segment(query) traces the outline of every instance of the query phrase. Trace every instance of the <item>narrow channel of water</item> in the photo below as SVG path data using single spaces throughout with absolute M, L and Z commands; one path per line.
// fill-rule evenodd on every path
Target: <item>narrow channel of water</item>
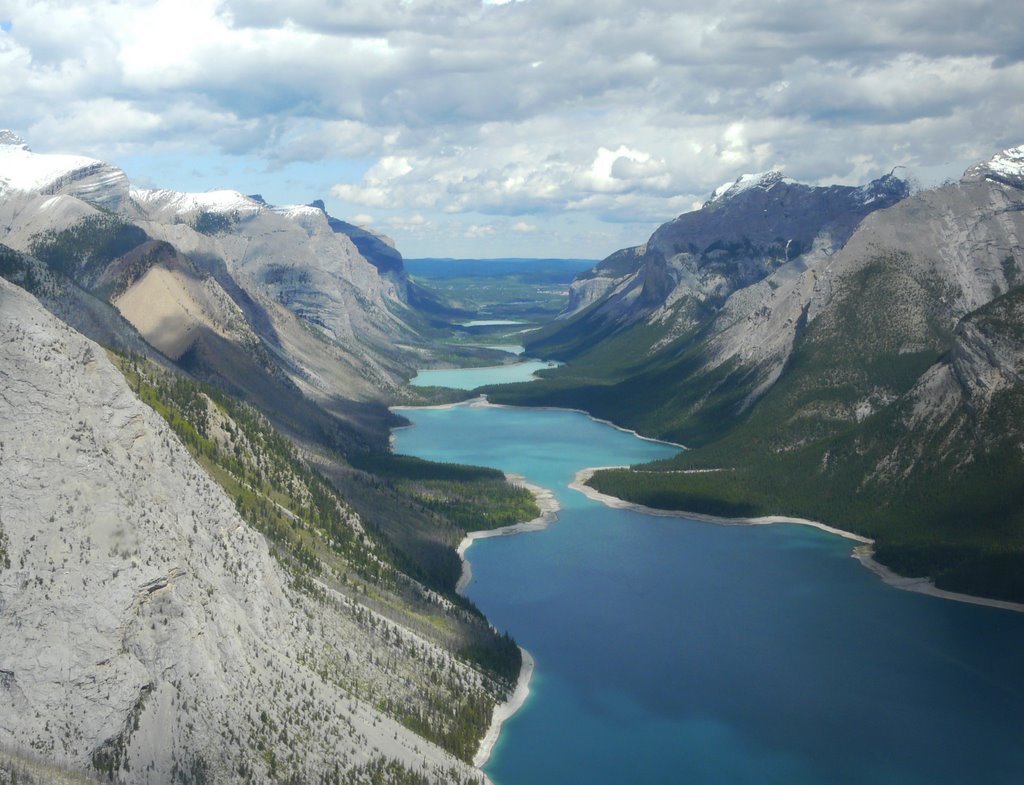
M 1024 774 L 1024 614 L 962 604 L 894 590 L 849 558 L 850 542 L 804 526 L 723 526 L 610 509 L 567 488 L 578 469 L 594 465 L 627 464 L 670 455 L 676 448 L 638 438 L 573 412 L 462 405 L 446 409 L 402 410 L 415 426 L 396 432 L 396 451 L 430 459 L 499 467 L 554 491 L 562 506 L 558 521 L 546 531 L 477 541 L 468 552 L 475 575 L 466 592 L 501 630 L 507 629 L 535 656 L 537 668 L 527 705 L 507 723 L 486 770 L 497 785 L 562 785 L 569 782 L 615 785 L 639 783 L 834 785 L 1019 785 Z
M 531 381 L 539 370 L 556 367 L 558 363 L 539 360 L 528 360 L 507 365 L 473 368 L 426 370 L 420 370 L 410 382 L 411 386 L 428 387 L 433 386 L 469 390 L 488 384 L 500 384 Z

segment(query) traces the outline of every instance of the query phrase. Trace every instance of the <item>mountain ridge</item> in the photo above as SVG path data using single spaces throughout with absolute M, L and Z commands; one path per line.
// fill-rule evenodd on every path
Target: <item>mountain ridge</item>
M 779 215 L 784 183 L 749 188 L 656 230 L 631 271 L 618 253 L 602 264 L 625 275 L 590 304 L 527 341 L 528 352 L 570 361 L 533 386 L 488 391 L 496 402 L 569 406 L 695 448 L 642 474 L 620 471 L 595 474 L 590 483 L 601 491 L 651 506 L 717 514 L 739 503 L 758 513 L 811 517 L 876 538 L 879 559 L 900 572 L 934 577 L 941 588 L 1020 600 L 1024 589 L 1016 575 L 1024 574 L 1024 502 L 1016 488 L 1024 477 L 1014 416 L 1020 397 L 1016 298 L 1024 275 L 1024 180 L 1017 180 L 1024 148 L 1011 148 L 968 170 L 960 181 L 903 196 L 863 215 L 854 210 L 837 224 L 850 233 L 839 245 L 835 233 L 752 280 L 741 221 L 724 237 L 738 249 L 710 281 L 672 274 L 672 261 L 659 252 L 683 225 L 713 226 L 700 212 L 727 211 L 737 200 L 773 198 Z M 1002 314 L 999 330 L 978 331 L 977 320 L 989 307 Z M 643 290 L 644 278 L 656 280 L 649 298 L 622 295 Z M 728 473 L 680 474 L 690 468 L 729 468 Z M 713 290 L 725 280 L 727 293 L 716 301 Z M 762 237 L 772 226 L 753 224 Z
M 475 781 L 472 770 L 367 705 L 356 703 L 325 666 L 332 658 L 368 644 L 381 623 L 405 645 L 447 659 L 448 655 L 381 620 L 368 626 L 347 602 L 319 604 L 300 592 L 271 558 L 266 542 L 247 526 L 223 491 L 193 461 L 157 413 L 139 401 L 99 347 L 56 320 L 23 291 L 0 280 L 3 393 L 3 496 L 0 507 L 10 566 L 0 571 L 4 597 L 3 639 L 20 641 L 18 649 L 3 652 L 3 723 L 15 742 L 131 782 L 170 781 L 182 770 L 191 781 L 241 781 L 320 776 L 338 762 L 338 739 L 351 739 L 341 752 L 344 770 L 356 771 L 382 757 L 446 782 L 451 773 Z M 303 759 L 294 757 L 287 736 L 303 735 Z M 57 459 L 64 467 L 58 479 L 50 476 Z
M 124 782 L 377 782 L 480 782 L 470 764 L 493 708 L 514 684 L 520 651 L 455 590 L 464 523 L 490 504 L 504 521 L 533 516 L 533 498 L 495 471 L 414 463 L 386 453 L 389 428 L 400 420 L 385 407 L 388 398 L 416 399 L 403 388 L 410 369 L 428 348 L 415 331 L 419 319 L 398 251 L 390 251 L 383 271 L 359 253 L 346 225 L 313 206 L 276 206 L 231 190 L 194 194 L 133 188 L 118 168 L 76 156 L 39 156 L 10 133 L 0 143 L 0 293 L 2 318 L 0 460 L 6 492 L 0 502 L 0 622 L 17 651 L 0 651 L 0 692 L 15 690 L 23 698 L 3 706 L 4 742 Z M 50 649 L 77 681 L 32 664 Z M 92 653 L 116 648 L 120 629 L 130 630 L 128 651 L 111 660 Z M 71 494 L 50 493 L 42 477 L 76 485 Z M 223 555 L 217 543 L 235 537 L 238 547 Z M 124 663 L 110 682 L 103 662 Z M 55 619 L 65 625 L 60 636 L 39 619 Z M 111 357 L 75 329 L 117 352 Z M 145 626 L 130 615 L 147 608 Z M 72 709 L 60 725 L 61 700 Z M 250 620 L 247 603 L 261 606 Z

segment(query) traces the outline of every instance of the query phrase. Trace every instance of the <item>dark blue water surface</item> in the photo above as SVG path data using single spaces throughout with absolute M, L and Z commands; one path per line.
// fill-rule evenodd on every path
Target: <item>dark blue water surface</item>
M 487 465 L 518 473 L 554 491 L 562 506 L 558 522 L 545 531 L 477 541 L 468 552 L 475 577 L 466 592 L 501 630 L 507 630 L 536 657 L 537 668 L 526 706 L 506 724 L 486 770 L 497 785 L 686 783 L 690 785 L 878 783 L 887 785 L 1024 784 L 1024 614 L 947 601 L 892 589 L 850 558 L 851 542 L 802 526 L 722 526 L 606 508 L 567 488 L 577 470 L 586 466 L 626 464 L 672 455 L 676 448 L 635 437 L 572 412 L 465 406 L 402 412 L 416 425 L 396 432 L 396 451 L 431 459 Z

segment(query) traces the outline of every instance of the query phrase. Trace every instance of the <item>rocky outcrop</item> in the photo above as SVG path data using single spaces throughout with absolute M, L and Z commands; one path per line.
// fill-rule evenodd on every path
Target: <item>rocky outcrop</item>
M 102 350 L 49 314 L 27 293 L 0 279 L 0 496 L 0 518 L 9 566 L 0 565 L 0 731 L 5 745 L 29 748 L 69 766 L 110 772 L 127 783 L 317 781 L 329 771 L 344 775 L 381 758 L 422 773 L 431 781 L 473 777 L 472 770 L 351 695 L 345 684 L 371 685 L 381 699 L 414 700 L 408 677 L 388 677 L 378 662 L 391 647 L 393 661 L 432 661 L 473 688 L 481 678 L 440 649 L 324 587 L 311 595 L 298 591 L 269 552 L 265 540 L 246 525 L 222 490 L 200 469 L 160 417 L 137 399 Z
M 324 212 L 327 218 L 330 228 L 335 232 L 347 235 L 363 257 L 377 268 L 381 274 L 389 276 L 398 281 L 405 281 L 406 277 L 402 256 L 395 247 L 394 241 L 389 237 L 366 227 L 354 225 L 329 215 L 322 200 L 316 200 L 309 205 Z
M 776 171 L 755 175 L 745 175 L 717 190 L 701 209 L 682 215 L 657 229 L 644 246 L 617 252 L 573 284 L 568 313 L 574 313 L 603 296 L 599 309 L 605 319 L 629 322 L 645 319 L 670 325 L 692 319 L 696 304 L 720 304 L 733 292 L 768 278 L 772 273 L 811 252 L 830 254 L 842 247 L 866 215 L 896 203 L 909 194 L 908 184 L 890 174 L 861 187 L 836 186 L 816 187 L 794 182 Z
M 379 236 L 329 217 L 320 205 L 274 208 L 261 199 L 230 190 L 196 193 L 130 188 L 122 171 L 91 158 L 33 153 L 18 137 L 6 131 L 0 143 L 0 242 L 23 252 L 35 252 L 42 241 L 59 247 L 65 258 L 81 247 L 81 259 L 62 259 L 61 271 L 90 291 L 105 274 L 102 264 L 125 267 L 120 258 L 133 248 L 110 240 L 110 224 L 120 221 L 141 230 L 136 246 L 150 240 L 164 241 L 192 264 L 198 276 L 182 276 L 183 265 L 158 267 L 130 291 L 119 290 L 116 295 L 148 337 L 174 357 L 188 357 L 196 331 L 192 324 L 223 325 L 227 299 L 248 323 L 244 330 L 212 330 L 228 344 L 205 348 L 204 364 L 221 365 L 210 372 L 237 385 L 232 360 L 217 360 L 224 350 L 262 353 L 257 362 L 316 400 L 341 412 L 347 399 L 368 402 L 396 393 L 419 361 L 414 350 L 402 348 L 417 341 L 409 322 L 415 315 L 407 303 L 413 294 L 398 253 Z M 163 313 L 173 301 L 175 314 Z M 147 309 L 151 295 L 158 307 Z M 360 254 L 363 247 L 373 260 Z
M 294 383 L 316 399 L 323 400 L 340 394 L 356 400 L 376 399 L 399 388 L 415 361 L 396 346 L 415 337 L 404 319 L 408 309 L 402 299 L 402 283 L 382 274 L 360 254 L 347 235 L 333 231 L 323 210 L 307 206 L 272 208 L 263 202 L 228 191 L 205 194 L 181 194 L 133 189 L 129 216 L 151 236 L 167 242 L 216 279 L 242 309 L 251 326 L 281 362 Z

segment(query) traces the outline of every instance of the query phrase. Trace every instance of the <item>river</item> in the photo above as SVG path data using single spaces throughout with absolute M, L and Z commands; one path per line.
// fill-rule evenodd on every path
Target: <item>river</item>
M 1024 614 L 958 603 L 892 589 L 850 557 L 850 541 L 799 525 L 725 526 L 609 508 L 567 487 L 579 468 L 628 464 L 672 455 L 676 447 L 639 438 L 571 411 L 463 405 L 447 408 L 402 410 L 414 426 L 396 432 L 396 451 L 434 460 L 495 466 L 553 491 L 561 506 L 557 522 L 544 531 L 476 541 L 468 552 L 474 577 L 465 592 L 501 630 L 508 630 L 537 660 L 531 693 L 523 709 L 507 722 L 485 770 L 497 785 L 629 784 L 940 785 L 1018 785 L 1024 778 Z

